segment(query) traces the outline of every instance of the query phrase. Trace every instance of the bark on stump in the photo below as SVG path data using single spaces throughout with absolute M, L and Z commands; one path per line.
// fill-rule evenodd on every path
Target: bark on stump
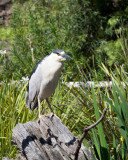
M 17 145 L 21 153 L 22 153 L 20 159 L 35 160 L 69 160 L 74 159 L 74 153 L 78 144 L 78 138 L 75 137 L 61 121 L 55 114 L 51 119 L 51 115 L 46 115 L 48 116 L 42 116 L 42 117 L 39 124 L 38 120 L 32 122 L 28 122 L 24 124 L 19 123 L 16 126 L 13 130 L 13 139 L 14 141 Z M 83 160 L 87 159 L 85 158 L 86 156 L 89 160 L 93 159 L 90 151 L 82 144 L 79 154 L 78 160 Z

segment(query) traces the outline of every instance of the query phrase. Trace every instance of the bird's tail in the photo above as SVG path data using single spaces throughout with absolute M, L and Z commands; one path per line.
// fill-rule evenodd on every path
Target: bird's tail
M 30 108 L 29 98 L 29 94 L 27 90 L 25 97 L 26 101 L 26 104 L 27 108 Z
M 34 100 L 35 101 L 30 102 L 29 98 L 29 94 L 27 90 L 25 97 L 26 101 L 26 107 L 31 109 L 32 112 L 38 105 L 38 101 Z

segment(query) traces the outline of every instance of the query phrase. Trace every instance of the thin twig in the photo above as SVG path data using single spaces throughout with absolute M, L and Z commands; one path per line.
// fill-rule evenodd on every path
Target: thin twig
M 102 121 L 106 114 L 107 109 L 106 107 L 103 111 L 102 115 L 99 120 L 95 123 L 89 126 L 88 128 L 86 125 L 83 133 L 79 141 L 78 140 L 78 145 L 74 154 L 75 154 L 75 156 L 74 160 L 78 160 L 79 151 L 81 147 L 82 142 L 89 130 L 90 130 L 96 126 Z

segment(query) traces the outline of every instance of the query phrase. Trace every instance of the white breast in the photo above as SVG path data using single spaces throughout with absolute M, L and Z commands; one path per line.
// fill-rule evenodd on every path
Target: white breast
M 48 98 L 55 90 L 57 86 L 60 75 L 62 68 L 62 63 L 55 61 L 51 61 L 51 63 L 47 65 L 47 63 L 46 65 L 47 61 L 44 61 L 46 62 L 42 62 L 46 64 L 43 64 L 40 66 L 42 71 L 41 74 L 42 78 L 41 85 L 40 89 L 39 96 L 41 100 Z

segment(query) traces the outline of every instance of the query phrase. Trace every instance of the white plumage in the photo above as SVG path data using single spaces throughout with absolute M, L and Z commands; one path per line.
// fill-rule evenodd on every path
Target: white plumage
M 71 59 L 71 57 L 66 54 L 65 53 L 63 50 L 57 49 L 58 50 L 54 50 L 50 55 L 39 61 L 39 62 L 33 70 L 30 76 L 29 82 L 26 94 L 26 101 L 27 107 L 28 107 L 32 110 L 34 110 L 38 105 L 39 107 L 39 118 L 40 116 L 40 104 L 45 98 L 51 110 L 52 113 L 53 111 L 49 102 L 48 99 L 55 90 L 57 86 L 58 82 L 61 72 L 63 65 L 63 61 L 67 59 Z

